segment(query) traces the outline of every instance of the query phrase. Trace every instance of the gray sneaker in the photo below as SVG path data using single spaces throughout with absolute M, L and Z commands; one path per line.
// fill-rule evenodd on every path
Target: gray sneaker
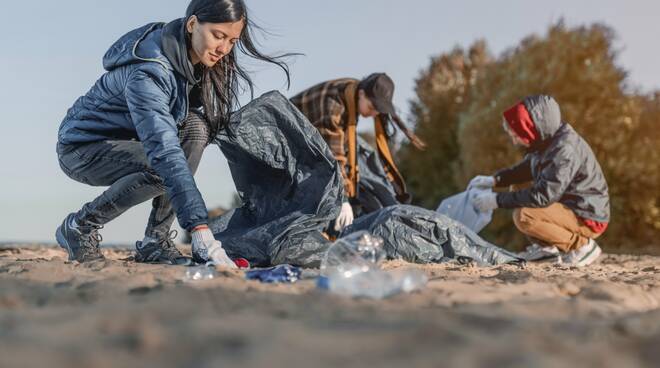
M 75 214 L 71 212 L 64 220 L 62 224 L 56 231 L 56 239 L 58 243 L 62 248 L 66 249 L 69 255 L 69 260 L 73 261 L 86 262 L 105 259 L 99 248 L 102 238 L 98 231 L 103 226 L 95 224 L 87 224 L 81 225 L 75 224 Z
M 587 244 L 575 250 L 571 251 L 567 253 L 562 256 L 562 263 L 568 265 L 583 267 L 589 265 L 593 263 L 599 258 L 602 253 L 602 250 L 596 242 L 591 238 Z
M 136 250 L 135 261 L 141 263 L 148 263 L 174 265 L 189 266 L 193 263 L 191 258 L 183 255 L 176 247 L 173 240 L 177 237 L 177 230 L 172 230 L 165 239 L 162 239 L 146 243 L 139 241 L 136 242 Z
M 527 247 L 525 251 L 518 254 L 518 256 L 524 259 L 529 262 L 540 262 L 557 263 L 561 263 L 560 252 L 556 247 L 552 246 L 544 246 L 534 243 Z

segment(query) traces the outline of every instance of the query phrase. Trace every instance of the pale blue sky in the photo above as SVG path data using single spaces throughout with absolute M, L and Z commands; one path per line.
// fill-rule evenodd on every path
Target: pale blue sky
M 660 51 L 658 47 L 660 3 L 656 0 L 623 2 L 619 0 L 560 1 L 537 1 L 345 0 L 331 1 L 309 0 L 246 0 L 255 20 L 277 35 L 263 40 L 264 50 L 301 52 L 307 55 L 292 62 L 292 89 L 283 93 L 290 95 L 319 81 L 344 76 L 361 77 L 375 71 L 384 71 L 391 75 L 398 86 L 394 100 L 405 117 L 413 91 L 414 80 L 432 56 L 451 49 L 457 44 L 466 46 L 478 38 L 485 38 L 493 52 L 497 53 L 514 46 L 526 35 L 545 32 L 548 25 L 564 16 L 569 26 L 600 21 L 611 25 L 618 33 L 617 47 L 621 49 L 619 63 L 630 71 L 632 86 L 647 90 L 660 88 Z M 107 48 L 123 33 L 152 21 L 168 21 L 183 15 L 188 2 L 184 0 L 68 0 L 60 1 L 3 2 L 0 8 L 4 20 L 0 24 L 0 100 L 3 136 L 0 152 L 2 175 L 0 187 L 0 241 L 53 241 L 53 234 L 63 217 L 102 191 L 76 182 L 66 177 L 59 168 L 55 152 L 56 134 L 62 117 L 76 98 L 85 93 L 102 72 L 101 59 Z M 196 178 L 208 206 L 229 204 L 234 187 L 225 161 L 217 147 L 209 147 Z M 150 206 L 145 204 L 131 210 L 105 228 L 103 234 L 107 243 L 131 243 L 141 238 Z M 261 92 L 284 87 L 282 74 L 270 67 L 258 66 L 253 77 Z

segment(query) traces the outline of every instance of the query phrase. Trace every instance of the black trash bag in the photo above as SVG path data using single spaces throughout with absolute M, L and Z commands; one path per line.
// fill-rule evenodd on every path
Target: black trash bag
M 211 229 L 231 258 L 245 258 L 254 266 L 265 266 L 285 264 L 307 267 L 318 267 L 322 257 L 330 243 L 321 233 L 338 216 L 344 196 L 343 180 L 339 167 L 330 150 L 316 128 L 311 125 L 301 112 L 278 92 L 269 92 L 233 114 L 229 126 L 214 139 L 226 157 L 243 206 L 210 221 Z
M 400 259 L 413 263 L 437 263 L 453 259 L 464 259 L 471 260 L 481 265 L 495 265 L 509 263 L 523 263 L 521 259 L 514 254 L 498 247 L 484 240 L 471 230 L 462 224 L 436 212 L 409 205 L 396 205 L 378 211 L 355 220 L 353 224 L 342 232 L 342 237 L 358 231 L 366 231 L 383 239 L 385 251 L 389 259 Z
M 358 196 L 354 204 L 354 211 L 357 217 L 374 212 L 382 208 L 398 204 L 394 188 L 388 179 L 377 153 L 362 137 L 358 136 L 357 142 L 358 156 L 358 165 L 360 172 L 358 186 Z
M 318 267 L 330 243 L 322 233 L 338 215 L 345 196 L 342 177 L 339 166 L 329 148 L 316 129 L 285 97 L 276 92 L 270 92 L 250 103 L 233 115 L 228 128 L 216 137 L 215 142 L 225 154 L 243 206 L 210 221 L 211 230 L 232 258 L 246 258 L 254 266 L 264 267 L 281 264 L 288 264 L 305 267 Z M 384 239 L 389 258 L 400 258 L 410 262 L 422 263 L 441 262 L 453 259 L 471 259 L 481 264 L 489 265 L 521 261 L 516 256 L 485 241 L 461 224 L 435 212 L 408 205 L 395 205 L 377 211 L 357 219 L 342 235 L 347 235 L 355 231 L 365 230 Z

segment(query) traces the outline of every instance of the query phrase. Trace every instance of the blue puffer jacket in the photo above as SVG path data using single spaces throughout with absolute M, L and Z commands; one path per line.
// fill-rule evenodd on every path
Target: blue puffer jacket
M 149 164 L 163 180 L 180 224 L 183 228 L 188 229 L 208 222 L 207 209 L 189 168 L 178 138 L 178 126 L 182 123 L 188 112 L 188 95 L 194 81 L 181 72 L 181 60 L 169 60 L 163 49 L 164 29 L 182 29 L 183 20 L 179 19 L 169 24 L 153 23 L 132 31 L 120 38 L 107 52 L 103 60 L 103 66 L 107 71 L 84 96 L 80 97 L 68 111 L 59 129 L 58 139 L 61 144 L 76 144 L 108 140 L 125 140 L 136 139 L 143 143 Z M 190 70 L 192 65 L 186 65 Z

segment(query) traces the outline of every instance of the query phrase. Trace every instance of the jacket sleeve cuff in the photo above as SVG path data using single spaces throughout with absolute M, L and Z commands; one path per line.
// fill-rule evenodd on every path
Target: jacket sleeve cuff
M 191 223 L 186 229 L 188 232 L 192 232 L 193 229 L 199 226 L 204 225 L 208 226 L 208 219 L 201 219 Z
M 508 182 L 506 181 L 506 177 L 507 169 L 497 171 L 494 175 L 493 173 L 493 178 L 495 179 L 495 183 L 494 187 L 498 188 L 501 187 L 505 187 L 509 186 Z

